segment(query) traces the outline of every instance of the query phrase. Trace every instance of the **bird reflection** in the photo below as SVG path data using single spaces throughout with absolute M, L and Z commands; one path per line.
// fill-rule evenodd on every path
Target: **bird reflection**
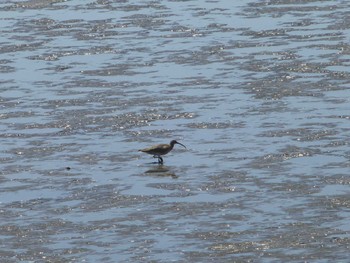
M 155 176 L 163 177 L 167 177 L 178 178 L 178 176 L 167 167 L 161 164 L 157 166 L 150 169 L 146 171 L 145 170 L 145 174 Z

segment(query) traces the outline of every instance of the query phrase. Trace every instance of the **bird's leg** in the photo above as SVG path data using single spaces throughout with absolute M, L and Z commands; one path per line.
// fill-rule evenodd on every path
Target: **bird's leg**
M 152 157 L 157 158 L 158 158 L 158 162 L 159 164 L 163 164 L 163 160 L 162 157 L 159 156 L 159 155 L 155 155 Z

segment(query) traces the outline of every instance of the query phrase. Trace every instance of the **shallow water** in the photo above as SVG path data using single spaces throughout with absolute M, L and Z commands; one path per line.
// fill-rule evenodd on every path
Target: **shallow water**
M 1 168 L 0 175 L 0 256 L 2 262 L 290 262 L 346 262 L 349 256 L 350 237 L 349 120 L 350 4 L 346 1 L 185 1 L 35 1 L 0 1 L 0 103 Z M 188 150 L 178 146 L 164 158 L 164 165 L 157 165 L 152 157 L 136 150 L 158 143 L 167 143 L 174 138 L 186 145 Z

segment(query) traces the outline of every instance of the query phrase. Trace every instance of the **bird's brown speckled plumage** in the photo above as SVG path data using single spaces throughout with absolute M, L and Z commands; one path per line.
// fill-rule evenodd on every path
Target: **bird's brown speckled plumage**
M 158 158 L 158 162 L 163 164 L 163 160 L 161 156 L 166 154 L 170 152 L 173 148 L 175 144 L 177 144 L 181 145 L 185 148 L 187 147 L 180 143 L 175 140 L 173 140 L 169 143 L 171 144 L 160 144 L 149 147 L 150 148 L 140 149 L 139 151 L 149 154 L 153 155 L 156 158 Z

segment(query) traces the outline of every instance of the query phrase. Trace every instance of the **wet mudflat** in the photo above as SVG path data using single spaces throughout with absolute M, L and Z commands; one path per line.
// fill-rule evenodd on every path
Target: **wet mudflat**
M 0 262 L 325 262 L 331 261 L 346 262 L 349 257 L 350 235 L 350 153 L 349 142 L 350 120 L 350 26 L 349 1 L 86 1 L 0 1 L 0 160 Z M 178 147 L 164 157 L 164 165 L 158 165 L 152 157 L 136 150 L 158 143 L 169 143 L 174 138 L 187 146 L 188 150 Z

